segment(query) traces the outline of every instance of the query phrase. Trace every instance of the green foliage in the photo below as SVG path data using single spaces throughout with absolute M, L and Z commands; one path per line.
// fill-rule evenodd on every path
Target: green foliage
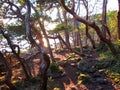
M 97 51 L 101 53 L 106 53 L 106 54 L 109 53 L 107 54 L 111 53 L 108 51 L 110 51 L 108 45 L 105 44 L 104 47 L 100 48 L 99 49 L 100 45 L 95 45 L 99 47 L 98 48 Z M 106 52 L 106 51 L 107 51 L 108 52 Z
M 80 48 L 81 47 L 77 46 L 73 48 L 75 50 L 80 52 Z
M 110 61 L 118 61 L 116 60 L 118 58 L 112 55 L 112 53 L 110 51 L 102 52 L 99 54 L 99 57 L 98 59 L 101 62 L 107 61 L 110 62 Z M 118 60 L 119 61 L 119 60 Z
M 50 67 L 52 74 L 61 72 L 61 71 L 58 66 L 55 62 L 52 62 L 50 65 Z
M 85 49 L 89 49 L 89 47 L 90 46 L 86 45 L 82 47 Z
M 8 32 L 10 32 L 10 34 L 17 36 L 25 35 L 25 28 L 24 24 L 20 24 L 16 25 L 13 24 L 9 25 L 7 27 Z
M 41 12 L 37 13 L 33 13 L 32 16 L 35 20 L 40 20 L 38 19 L 49 21 L 51 21 L 51 17 L 47 16 L 49 15 L 44 14 Z
M 117 11 L 109 11 L 108 13 L 107 11 L 107 15 L 108 19 L 107 17 L 108 22 L 108 26 L 110 30 L 114 30 L 117 29 Z
M 80 26 L 80 30 L 85 30 L 85 26 L 86 28 L 85 24 L 82 23 Z
M 107 52 L 103 52 L 99 54 L 99 56 L 98 60 L 99 60 L 97 64 L 97 68 L 101 69 L 108 68 L 112 67 L 116 62 L 115 58 L 111 53 L 110 51 L 105 51 Z
M 32 13 L 32 17 L 36 20 L 40 19 L 40 15 L 38 13 L 34 13 L 33 15 Z
M 69 25 L 59 24 L 53 29 L 54 33 L 56 33 L 60 31 L 67 30 L 71 31 L 72 29 L 73 28 Z
M 22 5 L 26 4 L 25 3 L 25 0 L 18 0 L 18 2 Z
M 120 87 L 120 55 L 116 56 L 114 56 L 109 52 L 111 51 L 108 51 L 100 53 L 98 60 L 99 58 L 99 60 L 96 65 L 96 69 L 97 67 L 100 71 L 100 69 L 104 69 L 107 76 L 111 78 L 112 78 L 112 80 L 118 84 Z

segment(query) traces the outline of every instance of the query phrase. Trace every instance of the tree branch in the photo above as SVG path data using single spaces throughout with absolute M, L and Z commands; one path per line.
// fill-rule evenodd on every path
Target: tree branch
M 71 11 L 74 12 L 75 5 L 75 1 L 73 0 L 71 0 L 72 4 Z

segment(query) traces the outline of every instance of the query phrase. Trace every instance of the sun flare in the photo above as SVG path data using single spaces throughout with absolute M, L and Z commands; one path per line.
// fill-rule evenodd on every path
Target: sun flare
M 48 41 L 44 38 L 43 37 L 44 46 L 47 47 L 48 47 L 47 42 Z

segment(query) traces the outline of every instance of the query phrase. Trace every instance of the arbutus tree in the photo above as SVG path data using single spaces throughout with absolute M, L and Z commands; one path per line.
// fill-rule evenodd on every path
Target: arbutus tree
M 6 11 L 4 16 L 2 17 L 5 18 L 18 18 L 18 19 L 23 21 L 25 23 L 26 33 L 27 39 L 31 42 L 29 43 L 33 46 L 31 47 L 36 47 L 37 49 L 41 54 L 40 59 L 41 59 L 40 70 L 40 76 L 41 80 L 40 85 L 40 90 L 46 90 L 47 88 L 47 71 L 49 67 L 50 63 L 50 59 L 49 57 L 42 47 L 38 44 L 36 42 L 33 38 L 31 31 L 31 24 L 30 20 L 31 21 L 30 17 L 31 13 L 31 2 L 28 0 L 23 1 L 22 5 L 20 6 L 22 7 L 16 6 L 18 5 L 13 3 L 15 2 L 13 1 L 7 0 L 9 1 L 1 1 L 1 3 L 9 5 L 8 6 L 7 8 L 9 13 L 13 15 L 8 16 L 10 15 L 6 12 L 8 11 Z M 26 13 L 24 10 L 24 13 L 21 11 L 24 7 L 26 11 Z M 35 28 L 32 27 L 33 31 Z M 18 48 L 17 46 L 16 48 Z
M 77 21 L 84 23 L 84 24 L 89 26 L 95 30 L 100 39 L 101 40 L 106 43 L 109 47 L 112 53 L 112 54 L 116 55 L 117 53 L 117 52 L 111 40 L 104 37 L 100 29 L 96 24 L 95 22 L 91 22 L 82 18 L 76 14 L 75 9 L 75 0 L 71 0 L 72 4 L 71 8 L 67 7 L 64 0 L 60 0 L 61 5 L 63 6 L 65 10 L 71 14 Z
M 48 48 L 48 52 L 49 50 L 50 56 L 52 61 L 55 61 L 54 58 L 51 47 L 50 48 L 50 43 L 48 38 L 47 35 L 47 34 L 44 23 L 46 21 L 43 19 L 47 19 L 44 17 L 48 17 L 46 16 L 44 16 L 43 11 L 40 10 L 41 13 L 43 14 L 41 16 L 38 12 L 40 11 L 38 11 L 37 10 L 32 4 L 31 2 L 31 6 L 33 10 L 34 10 L 37 15 L 39 15 L 38 21 L 37 19 L 36 21 L 37 21 L 40 28 L 43 34 L 45 39 L 46 39 L 47 43 L 46 41 Z M 43 10 L 41 5 L 38 7 L 41 8 Z M 35 20 L 33 20 L 34 21 L 35 23 Z M 41 4 L 41 3 L 40 2 L 40 4 Z
M 12 42 L 10 38 L 8 32 L 7 34 L 2 26 L 0 29 L 0 31 L 3 36 L 7 41 L 8 44 L 11 49 L 13 54 L 15 55 L 22 66 L 24 72 L 27 80 L 30 79 L 31 75 L 31 73 L 28 65 L 23 58 L 20 57 L 20 47 Z M 16 50 L 17 48 L 17 52 Z
M 40 67 L 40 79 L 41 77 L 40 88 L 38 89 L 43 90 L 47 90 L 47 78 L 48 80 L 47 75 L 47 71 L 49 67 L 50 63 L 50 59 L 46 52 L 43 50 L 41 46 L 37 44 L 35 40 L 33 38 L 31 33 L 30 22 L 29 23 L 31 10 L 31 5 L 29 0 L 27 0 L 25 1 L 27 8 L 27 10 L 25 15 L 25 19 L 26 33 L 27 36 L 29 41 L 30 41 L 32 45 L 36 47 L 41 54 L 41 59 L 42 61 Z

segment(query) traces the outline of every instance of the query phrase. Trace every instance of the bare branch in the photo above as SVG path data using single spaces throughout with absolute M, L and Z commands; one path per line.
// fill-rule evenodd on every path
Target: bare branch
M 74 12 L 75 6 L 75 1 L 73 0 L 71 0 L 72 4 L 71 11 Z
M 61 4 L 65 9 L 67 11 L 71 14 L 75 13 L 73 12 L 75 11 L 71 11 L 71 9 L 70 9 L 65 5 L 65 1 L 64 0 L 60 0 L 61 2 Z M 74 5 L 73 4 L 73 6 L 74 6 Z M 73 9 L 74 9 L 74 8 L 73 7 Z

